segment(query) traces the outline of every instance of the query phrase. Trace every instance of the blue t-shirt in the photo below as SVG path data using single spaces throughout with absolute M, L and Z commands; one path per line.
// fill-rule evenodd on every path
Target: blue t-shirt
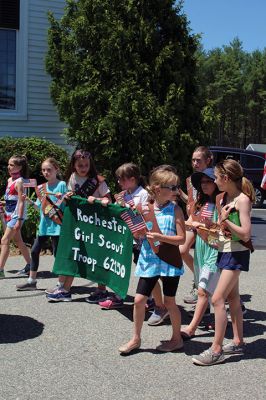
M 40 208 L 40 221 L 38 231 L 38 236 L 59 236 L 60 232 L 61 226 L 52 221 L 53 220 L 46 216 L 45 217 L 41 208 L 41 203 L 39 199 L 38 198 L 35 204 Z M 59 181 L 54 185 L 49 186 L 47 182 L 46 185 L 46 191 L 52 193 L 61 193 L 63 194 L 67 192 L 67 187 L 65 182 L 63 181 Z M 49 198 L 55 203 L 56 203 L 58 199 L 54 196 L 49 194 Z M 59 206 L 62 211 L 65 207 L 65 203 L 63 201 L 60 206 Z

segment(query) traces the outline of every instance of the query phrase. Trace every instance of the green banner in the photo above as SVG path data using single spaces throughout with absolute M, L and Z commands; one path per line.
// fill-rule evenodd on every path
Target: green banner
M 54 274 L 72 276 L 85 278 L 107 286 L 123 298 L 126 297 L 128 288 L 131 270 L 132 252 L 132 247 L 133 239 L 132 234 L 125 222 L 121 219 L 120 214 L 127 209 L 113 203 L 104 208 L 97 200 L 94 204 L 89 204 L 86 199 L 77 196 L 73 196 L 65 208 L 59 243 L 53 269 Z

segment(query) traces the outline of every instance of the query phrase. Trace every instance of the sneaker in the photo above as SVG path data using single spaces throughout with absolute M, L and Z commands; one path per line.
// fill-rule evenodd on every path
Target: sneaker
M 223 348 L 223 353 L 226 355 L 242 355 L 244 354 L 246 349 L 245 350 L 246 344 L 244 343 L 240 345 L 236 345 L 233 341 L 229 343 L 224 345 Z
M 96 290 L 96 291 L 89 296 L 90 297 L 85 298 L 85 301 L 91 304 L 98 304 L 100 302 L 104 302 L 108 297 L 108 292 L 106 291 Z
M 71 293 L 69 292 L 58 291 L 52 294 L 48 294 L 47 296 L 47 300 L 51 302 L 59 302 L 63 301 L 64 302 L 68 302 L 72 301 Z
M 6 278 L 5 277 L 5 275 L 4 270 L 0 270 L 0 279 Z
M 211 307 L 208 307 L 205 312 L 203 316 L 203 318 L 205 317 L 209 317 L 211 315 L 210 308 Z M 193 318 L 195 310 L 195 306 L 191 311 L 188 312 L 188 315 Z
M 198 299 L 198 295 L 197 290 L 196 288 L 193 288 L 190 293 L 190 294 L 185 296 L 183 300 L 185 303 L 190 304 L 196 304 Z
M 62 289 L 62 285 L 58 283 L 57 283 L 55 287 L 54 288 L 50 288 L 49 290 L 49 288 L 45 290 L 45 293 L 48 294 L 53 294 L 59 290 L 61 287 Z
M 120 299 L 115 296 L 111 297 L 109 297 L 104 301 L 100 301 L 99 304 L 101 308 L 106 309 L 117 309 L 123 307 L 124 303 L 122 299 Z
M 26 266 L 22 269 L 18 271 L 17 275 L 20 276 L 29 276 L 30 270 L 30 264 L 26 264 Z
M 16 285 L 16 290 L 19 291 L 26 291 L 37 290 L 37 281 L 33 282 L 30 282 L 32 283 L 27 282 L 23 284 L 20 284 Z
M 155 302 L 153 298 L 151 299 L 148 298 L 147 302 L 145 306 L 145 307 L 147 311 L 154 310 L 155 306 Z
M 167 310 L 163 309 L 156 308 L 158 309 L 155 309 L 150 317 L 147 322 L 149 324 L 147 325 L 153 326 L 158 325 L 161 323 L 167 318 L 169 319 L 169 313 Z
M 223 351 L 222 351 L 219 353 L 214 353 L 211 348 L 210 348 L 198 355 L 194 355 L 192 358 L 193 363 L 204 366 L 209 366 L 217 364 L 224 362 L 225 359 Z

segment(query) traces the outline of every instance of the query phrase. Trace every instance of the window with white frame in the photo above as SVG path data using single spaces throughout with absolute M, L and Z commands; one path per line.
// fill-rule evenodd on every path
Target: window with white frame
M 10 29 L 0 29 L 0 109 L 7 109 L 16 110 L 16 30 Z
M 27 41 L 27 1 L 23 0 L 0 0 L 0 119 L 8 119 L 11 117 L 17 119 L 26 119 L 26 114 L 27 99 L 26 88 Z

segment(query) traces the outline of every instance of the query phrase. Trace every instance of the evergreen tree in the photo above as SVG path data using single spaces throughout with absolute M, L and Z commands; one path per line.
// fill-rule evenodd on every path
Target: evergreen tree
M 200 140 L 200 111 L 197 102 L 197 88 L 195 82 L 197 38 L 190 33 L 186 17 L 182 12 L 182 5 L 170 0 L 68 0 L 64 16 L 58 21 L 50 14 L 49 47 L 46 63 L 48 71 L 52 77 L 51 94 L 61 117 L 69 126 L 66 132 L 70 142 L 78 143 L 90 149 L 100 166 L 107 170 L 112 170 L 125 161 L 136 161 L 146 173 L 152 166 L 168 162 L 177 166 L 181 173 L 185 173 L 186 161 L 190 158 L 192 149 Z

